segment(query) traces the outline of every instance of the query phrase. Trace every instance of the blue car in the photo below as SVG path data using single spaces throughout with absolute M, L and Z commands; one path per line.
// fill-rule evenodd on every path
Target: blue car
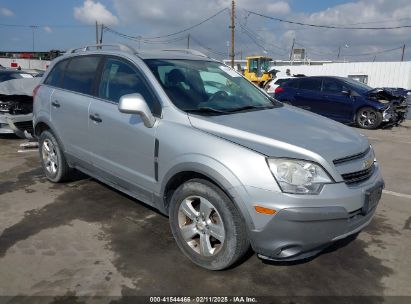
M 361 128 L 368 129 L 373 129 L 383 126 L 391 126 L 400 124 L 406 117 L 408 106 L 405 95 L 392 90 L 380 88 L 374 89 L 362 83 L 349 78 L 324 76 L 316 77 L 293 78 L 284 83 L 275 90 L 275 98 L 280 101 L 302 108 L 327 117 L 343 123 L 354 124 Z

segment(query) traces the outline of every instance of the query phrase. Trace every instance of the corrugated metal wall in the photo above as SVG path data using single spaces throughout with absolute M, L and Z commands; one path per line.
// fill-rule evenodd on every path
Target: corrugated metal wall
M 285 73 L 286 69 L 290 69 L 291 74 L 304 74 L 308 76 L 318 76 L 322 75 L 327 76 L 339 76 L 346 77 L 349 75 L 368 75 L 368 84 L 372 87 L 400 87 L 408 89 L 411 89 L 411 62 L 357 62 L 353 63 L 332 63 L 319 66 L 282 66 L 277 68 Z

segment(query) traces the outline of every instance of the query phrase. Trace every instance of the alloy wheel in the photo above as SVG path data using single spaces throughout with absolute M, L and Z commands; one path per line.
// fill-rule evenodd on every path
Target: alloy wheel
M 178 223 L 182 237 L 190 248 L 199 255 L 206 257 L 214 256 L 220 251 L 223 246 L 225 238 L 225 230 L 221 215 L 219 213 L 211 202 L 204 198 L 199 196 L 190 196 L 183 200 L 179 207 L 178 214 Z
M 360 112 L 359 117 L 359 122 L 361 126 L 365 127 L 369 127 L 374 125 L 377 119 L 377 114 L 374 112 L 376 111 L 368 110 L 364 110 Z
M 55 145 L 53 143 L 50 139 L 46 139 L 43 141 L 42 148 L 42 157 L 45 168 L 50 174 L 54 175 L 57 173 L 58 167 L 58 158 Z

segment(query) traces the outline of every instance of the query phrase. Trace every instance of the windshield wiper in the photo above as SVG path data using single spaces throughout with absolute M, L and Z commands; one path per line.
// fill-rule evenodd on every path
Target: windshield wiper
M 225 110 L 221 110 L 209 107 L 199 107 L 201 108 L 189 109 L 182 110 L 188 113 L 193 113 L 216 114 L 228 114 L 229 112 Z
M 235 112 L 239 112 L 248 110 L 261 109 L 271 109 L 276 107 L 273 105 L 258 106 L 254 105 L 247 105 L 242 107 L 231 109 L 225 109 L 226 111 L 231 113 Z

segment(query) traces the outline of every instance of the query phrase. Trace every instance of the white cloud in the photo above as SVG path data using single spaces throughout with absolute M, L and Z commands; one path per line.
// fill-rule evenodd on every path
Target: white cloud
M 43 30 L 48 33 L 52 33 L 53 31 L 51 27 L 47 26 L 43 27 Z
M 284 1 L 281 1 L 277 2 L 268 4 L 266 10 L 268 13 L 275 14 L 288 14 L 290 11 L 290 7 L 288 3 Z
M 10 9 L 2 7 L 1 9 L 0 7 L 0 14 L 4 16 L 9 17 L 13 16 L 14 14 Z
M 118 18 L 109 11 L 104 5 L 99 2 L 95 2 L 92 0 L 85 0 L 82 7 L 74 7 L 74 17 L 78 20 L 84 23 L 89 24 L 93 24 L 97 21 L 100 23 L 107 25 L 114 25 L 118 24 Z

